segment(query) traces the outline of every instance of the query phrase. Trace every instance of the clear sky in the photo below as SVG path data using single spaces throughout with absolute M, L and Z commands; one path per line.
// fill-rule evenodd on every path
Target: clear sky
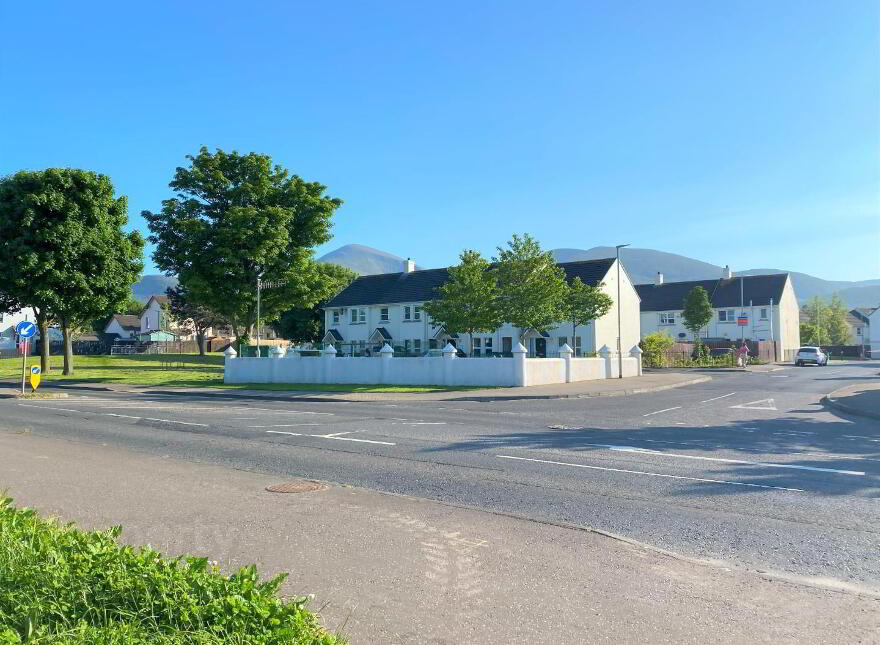
M 714 2 L 513 2 L 192 2 L 6 2 L 0 12 L 0 173 L 70 165 L 107 173 L 130 202 L 131 225 L 146 230 L 139 211 L 159 209 L 175 167 L 201 146 L 264 152 L 300 176 L 327 184 L 330 194 L 346 201 L 336 217 L 335 238 L 320 251 L 355 242 L 413 258 L 426 267 L 449 265 L 466 246 L 490 254 L 514 232 L 532 232 L 547 249 L 625 243 L 687 255 L 732 268 L 785 268 L 833 279 L 880 278 L 880 6 L 875 0 Z

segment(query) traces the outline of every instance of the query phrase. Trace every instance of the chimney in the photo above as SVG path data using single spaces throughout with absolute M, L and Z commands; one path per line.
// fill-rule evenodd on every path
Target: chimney
M 414 271 L 415 271 L 415 261 L 408 257 L 405 261 L 404 273 L 410 273 Z
M 729 267 L 729 265 L 725 265 L 725 266 L 722 271 L 722 279 L 729 279 L 733 277 L 733 273 L 731 271 Z
M 655 280 L 655 285 L 662 285 L 664 282 L 664 276 L 662 272 L 657 272 Z

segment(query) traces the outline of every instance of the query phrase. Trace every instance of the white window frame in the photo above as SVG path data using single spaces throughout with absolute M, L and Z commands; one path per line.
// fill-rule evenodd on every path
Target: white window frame
M 359 311 L 358 318 L 358 322 L 362 324 L 366 322 L 366 309 L 364 308 L 360 308 Z
M 768 318 L 768 308 L 764 307 L 760 309 L 760 319 L 763 320 L 767 320 Z
M 332 313 L 332 324 L 336 325 L 339 324 L 340 320 L 340 314 L 339 310 L 334 310 L 330 313 Z
M 381 308 L 380 309 L 380 321 L 383 322 L 389 322 L 390 318 L 389 308 L 385 307 Z
M 421 351 L 421 340 L 422 339 L 418 338 L 417 339 L 413 339 L 413 349 L 414 353 L 420 353 Z
M 573 336 L 573 340 L 575 344 L 574 349 L 574 353 L 576 357 L 581 356 L 582 349 L 581 336 Z
M 417 321 L 421 320 L 421 307 L 417 305 L 413 307 L 413 320 Z
M 735 323 L 737 317 L 735 309 L 720 309 L 718 312 L 718 323 Z M 722 318 L 722 313 L 724 315 Z
M 358 312 L 357 308 L 351 308 L 350 311 L 350 324 L 357 324 L 358 318 Z
M 404 306 L 404 320 L 407 321 L 411 320 L 411 314 L 412 308 L 409 306 Z
M 659 312 L 659 324 L 669 326 L 675 325 L 675 312 Z

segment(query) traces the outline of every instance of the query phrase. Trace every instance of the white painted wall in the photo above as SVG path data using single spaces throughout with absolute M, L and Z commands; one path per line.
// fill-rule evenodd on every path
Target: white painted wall
M 875 359 L 880 358 L 880 308 L 876 308 L 869 316 L 868 339 L 865 343 L 870 345 L 870 357 Z
M 456 358 L 452 355 L 440 357 L 340 357 L 327 353 L 321 356 L 300 356 L 294 352 L 285 357 L 271 358 L 241 358 L 227 356 L 224 368 L 224 383 L 327 383 L 415 385 L 486 386 L 525 386 L 553 384 L 617 376 L 617 358 L 525 358 L 524 347 L 521 352 L 514 352 L 514 358 Z M 628 356 L 624 360 L 624 377 L 639 376 L 641 359 Z
M 134 329 L 130 331 L 121 326 L 116 319 L 111 319 L 107 326 L 105 327 L 104 332 L 108 334 L 117 334 L 122 339 L 132 339 L 135 335 Z

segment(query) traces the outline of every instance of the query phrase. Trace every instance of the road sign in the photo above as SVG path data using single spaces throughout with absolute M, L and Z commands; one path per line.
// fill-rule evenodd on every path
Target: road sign
M 16 331 L 20 338 L 30 338 L 34 336 L 36 332 L 36 327 L 35 323 L 27 321 L 20 321 L 16 327 Z
M 33 391 L 35 392 L 40 383 L 41 377 L 41 368 L 37 366 L 31 367 L 30 383 Z
M 737 322 L 738 326 L 748 326 L 748 316 L 742 315 L 737 318 Z

